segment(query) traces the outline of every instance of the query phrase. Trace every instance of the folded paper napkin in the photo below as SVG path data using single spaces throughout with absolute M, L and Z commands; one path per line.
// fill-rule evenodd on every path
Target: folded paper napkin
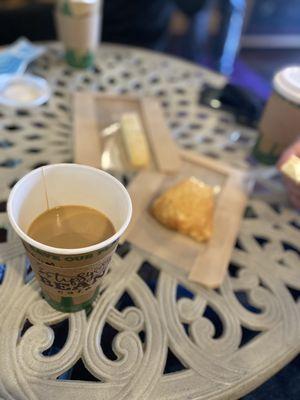
M 20 38 L 15 42 L 4 50 L 0 52 L 0 74 L 20 74 L 24 73 L 29 63 L 43 54 L 45 50 L 45 46 L 38 46 L 33 44 L 25 38 Z

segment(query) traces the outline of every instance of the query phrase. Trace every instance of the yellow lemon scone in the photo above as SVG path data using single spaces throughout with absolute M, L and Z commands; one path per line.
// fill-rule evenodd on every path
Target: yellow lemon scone
M 191 177 L 177 184 L 166 191 L 154 201 L 151 207 L 151 213 L 159 222 L 168 228 L 175 230 L 194 239 L 199 242 L 207 241 L 211 238 L 213 229 L 213 217 L 214 201 L 213 188 L 207 185 L 193 177 Z

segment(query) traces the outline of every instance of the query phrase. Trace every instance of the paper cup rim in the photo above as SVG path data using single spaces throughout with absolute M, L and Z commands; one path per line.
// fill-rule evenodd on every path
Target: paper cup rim
M 72 163 L 60 163 L 58 164 L 53 164 L 35 169 L 31 171 L 21 178 L 14 186 L 10 193 L 7 204 L 7 212 L 9 220 L 13 228 L 22 240 L 40 250 L 50 253 L 64 255 L 76 255 L 88 253 L 105 248 L 113 243 L 122 236 L 129 224 L 132 213 L 132 203 L 128 192 L 121 182 L 113 176 L 102 170 L 89 166 Z M 121 190 L 127 200 L 128 210 L 126 218 L 120 229 L 111 237 L 99 243 L 88 247 L 67 249 L 65 248 L 58 248 L 46 245 L 33 239 L 24 232 L 15 221 L 12 210 L 12 201 L 18 187 L 27 179 L 30 174 L 35 173 L 40 170 L 55 167 L 63 167 L 65 166 L 76 168 L 85 169 L 95 171 L 102 175 L 108 176 Z

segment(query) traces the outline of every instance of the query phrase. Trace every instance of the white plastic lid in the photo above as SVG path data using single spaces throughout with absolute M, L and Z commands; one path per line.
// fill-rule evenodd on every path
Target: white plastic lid
M 300 66 L 292 66 L 284 69 L 278 72 L 275 76 L 273 82 L 274 88 L 277 92 L 288 100 L 300 104 Z
M 33 107 L 38 106 L 44 103 L 49 99 L 51 91 L 49 86 L 46 80 L 42 78 L 31 75 L 2 74 L 0 77 L 0 104 L 9 106 L 14 107 Z

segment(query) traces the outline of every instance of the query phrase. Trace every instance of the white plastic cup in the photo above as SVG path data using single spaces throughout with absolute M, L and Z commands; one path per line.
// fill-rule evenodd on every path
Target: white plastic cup
M 100 286 L 118 242 L 130 222 L 132 211 L 131 199 L 125 187 L 115 178 L 106 172 L 87 166 L 75 164 L 57 164 L 43 167 L 34 170 L 26 175 L 13 187 L 8 200 L 8 214 L 11 225 L 23 242 L 32 267 L 47 302 L 56 309 L 65 312 L 73 312 L 89 307 L 97 295 Z M 26 234 L 31 224 L 37 217 L 48 209 L 64 205 L 78 205 L 90 207 L 99 210 L 108 217 L 114 226 L 116 233 L 107 240 L 91 246 L 82 248 L 66 249 L 51 247 L 34 240 Z

